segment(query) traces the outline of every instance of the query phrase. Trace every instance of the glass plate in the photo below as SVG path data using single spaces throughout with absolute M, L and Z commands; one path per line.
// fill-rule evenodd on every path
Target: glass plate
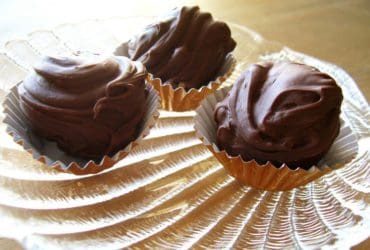
M 239 248 L 346 248 L 361 242 L 370 235 L 370 198 L 369 107 L 355 83 L 343 70 L 335 66 L 293 51 L 276 43 L 265 40 L 257 33 L 237 24 L 230 23 L 233 36 L 238 43 L 235 53 L 238 63 L 236 70 L 225 85 L 230 85 L 249 63 L 269 59 L 291 59 L 313 65 L 332 75 L 342 87 L 345 98 L 342 108 L 343 117 L 348 120 L 358 138 L 359 150 L 357 157 L 343 167 L 305 186 L 286 192 L 270 192 L 257 190 L 238 184 L 223 168 L 195 135 L 192 122 L 193 112 L 178 113 L 162 111 L 159 121 L 148 137 L 126 158 L 110 169 L 97 175 L 79 176 L 58 172 L 39 163 L 6 135 L 4 123 L 0 122 L 0 237 L 0 248 L 54 249 L 155 248 L 207 248 L 216 249 Z M 0 101 L 2 102 L 9 89 L 24 78 L 33 63 L 43 54 L 69 54 L 75 51 L 93 51 L 101 53 L 110 53 L 136 30 L 148 22 L 148 18 L 113 18 L 106 20 L 94 20 L 76 24 L 64 24 L 52 30 L 41 30 L 30 33 L 24 40 L 14 40 L 6 43 L 0 56 Z M 0 111 L 0 121 L 5 115 Z

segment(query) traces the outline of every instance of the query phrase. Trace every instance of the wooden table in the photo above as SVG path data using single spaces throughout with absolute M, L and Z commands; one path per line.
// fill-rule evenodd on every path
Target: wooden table
M 273 1 L 249 0 L 208 0 L 192 1 L 180 0 L 175 3 L 170 1 L 133 1 L 129 3 L 122 1 L 105 0 L 97 3 L 83 1 L 76 3 L 71 0 L 67 0 L 51 4 L 47 0 L 19 1 L 3 0 L 0 4 L 1 15 L 0 20 L 0 44 L 7 40 L 22 36 L 31 31 L 40 28 L 50 28 L 59 23 L 70 22 L 93 18 L 103 18 L 112 16 L 147 15 L 156 15 L 174 6 L 198 4 L 203 10 L 211 12 L 216 18 L 241 24 L 249 27 L 260 33 L 267 39 L 277 41 L 293 49 L 336 64 L 346 70 L 358 84 L 366 98 L 370 100 L 370 1 L 366 0 L 295 0 Z M 369 239 L 353 249 L 370 249 L 370 239 Z

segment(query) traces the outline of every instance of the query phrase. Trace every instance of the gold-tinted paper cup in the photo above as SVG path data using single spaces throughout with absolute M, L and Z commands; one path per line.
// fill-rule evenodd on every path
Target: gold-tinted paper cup
M 283 191 L 292 189 L 306 184 L 342 166 L 352 160 L 358 152 L 358 146 L 356 137 L 345 121 L 341 119 L 341 126 L 339 134 L 335 140 L 329 151 L 317 165 L 312 167 L 307 170 L 300 168 L 293 170 L 284 164 L 279 167 L 274 166 L 271 162 L 262 165 L 257 163 L 255 160 L 245 161 L 239 156 L 231 156 L 224 150 L 220 150 L 216 143 L 216 136 L 217 126 L 214 117 L 214 109 L 216 104 L 225 98 L 231 87 L 218 90 L 213 94 L 209 95 L 200 105 L 197 109 L 194 120 L 195 124 L 194 127 L 198 136 L 204 144 L 213 154 L 224 167 L 230 175 L 234 177 L 241 183 L 259 189 L 273 191 Z
M 154 76 L 150 74 L 150 81 L 159 93 L 161 98 L 161 105 L 163 109 L 170 111 L 176 111 L 178 112 L 195 110 L 199 105 L 202 100 L 207 96 L 217 90 L 221 85 L 232 73 L 236 64 L 236 60 L 230 53 L 226 58 L 224 63 L 221 68 L 216 79 L 203 86 L 198 89 L 192 88 L 189 90 L 184 89 L 186 88 L 180 87 L 175 88 L 169 83 L 165 83 L 163 84 L 161 79 Z
M 64 172 L 69 172 L 78 175 L 94 174 L 109 168 L 129 154 L 132 149 L 141 142 L 143 138 L 149 134 L 149 131 L 154 125 L 159 116 L 159 112 L 160 102 L 158 93 L 151 85 L 147 83 L 148 89 L 148 94 L 146 100 L 146 112 L 140 126 L 139 132 L 137 138 L 129 144 L 123 149 L 118 151 L 112 156 L 105 155 L 98 161 L 71 156 L 65 153 L 53 142 L 39 137 L 32 132 L 28 123 L 27 119 L 23 114 L 19 105 L 19 97 L 17 89 L 18 84 L 12 88 L 3 103 L 5 116 L 4 123 L 8 124 L 7 131 L 12 137 L 14 141 L 19 144 L 36 159 L 48 166 Z

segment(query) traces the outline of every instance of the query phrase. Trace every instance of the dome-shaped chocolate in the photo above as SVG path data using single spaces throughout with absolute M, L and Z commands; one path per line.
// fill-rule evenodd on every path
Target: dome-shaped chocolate
M 311 66 L 288 62 L 270 63 L 254 64 L 240 76 L 226 98 L 215 107 L 215 119 L 218 125 L 217 132 L 217 143 L 220 148 L 225 150 L 232 156 L 240 155 L 246 161 L 254 159 L 260 163 L 269 161 L 279 166 L 284 163 L 293 168 L 299 167 L 308 168 L 318 162 L 329 149 L 339 132 L 340 124 L 339 116 L 341 103 L 343 98 L 341 90 L 330 76 L 321 72 Z
M 93 158 L 114 153 L 136 138 L 138 126 L 143 117 L 145 109 L 146 89 L 145 80 L 147 73 L 142 63 L 132 61 L 127 58 L 119 57 L 103 58 L 99 56 L 91 55 L 87 57 L 62 58 L 44 57 L 35 67 L 35 72 L 29 75 L 18 87 L 21 108 L 29 122 L 35 134 L 57 142 L 58 146 L 64 151 L 72 155 Z
M 198 88 L 203 85 L 207 85 L 209 81 L 216 79 L 217 74 L 225 60 L 227 54 L 233 50 L 236 45 L 235 41 L 231 38 L 231 32 L 228 26 L 224 22 L 214 21 L 210 13 L 200 12 L 199 7 L 182 7 L 173 10 L 162 17 L 160 21 L 154 23 L 148 26 L 139 34 L 128 42 L 128 54 L 131 59 L 141 61 L 146 67 L 150 73 L 161 79 L 163 83 L 167 82 L 173 84 L 174 87 L 178 87 L 180 82 L 185 89 Z

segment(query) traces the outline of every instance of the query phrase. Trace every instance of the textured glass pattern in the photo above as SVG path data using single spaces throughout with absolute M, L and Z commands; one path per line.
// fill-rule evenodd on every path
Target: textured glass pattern
M 195 135 L 193 127 L 193 112 L 180 113 L 161 111 L 159 120 L 148 137 L 123 160 L 110 169 L 97 175 L 77 176 L 53 170 L 36 161 L 6 134 L 6 124 L 0 122 L 0 249 L 14 248 L 41 249 L 112 249 L 129 247 L 135 249 L 149 248 L 242 249 L 317 248 L 325 246 L 332 248 L 347 248 L 370 236 L 370 113 L 368 105 L 353 80 L 340 68 L 293 51 L 276 43 L 267 41 L 255 32 L 236 24 L 230 24 L 233 35 L 238 44 L 235 55 L 238 62 L 235 71 L 225 85 L 230 85 L 249 63 L 269 59 L 291 59 L 313 65 L 335 77 L 344 91 L 343 117 L 347 120 L 358 139 L 359 151 L 355 159 L 341 168 L 305 186 L 285 192 L 271 192 L 255 190 L 237 183 L 223 168 Z M 78 51 L 92 51 L 109 54 L 149 19 L 144 18 L 118 19 L 99 21 L 90 21 L 78 24 L 67 24 L 59 26 L 52 31 L 34 31 L 22 40 L 10 41 L 5 44 L 0 56 L 0 101 L 2 102 L 12 86 L 21 81 L 41 54 L 66 54 Z M 0 121 L 4 118 L 1 106 Z

